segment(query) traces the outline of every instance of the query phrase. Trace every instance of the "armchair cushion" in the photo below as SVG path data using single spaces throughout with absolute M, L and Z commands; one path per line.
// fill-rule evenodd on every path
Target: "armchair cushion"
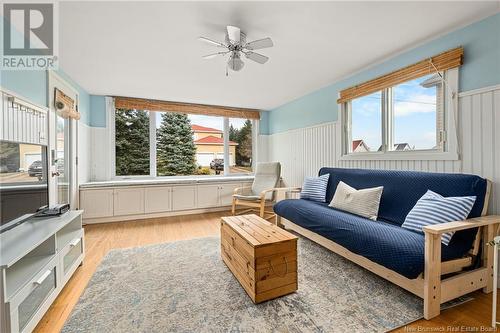
M 258 196 L 264 191 L 269 190 L 275 188 L 279 184 L 281 173 L 281 166 L 279 162 L 271 162 L 267 163 L 258 163 L 256 167 L 254 181 L 252 185 L 252 196 Z M 270 191 L 272 192 L 267 193 L 265 197 L 266 200 L 273 200 L 274 192 Z
M 248 195 L 234 194 L 233 197 L 234 198 L 241 200 L 250 201 L 260 201 L 260 196 L 250 195 Z

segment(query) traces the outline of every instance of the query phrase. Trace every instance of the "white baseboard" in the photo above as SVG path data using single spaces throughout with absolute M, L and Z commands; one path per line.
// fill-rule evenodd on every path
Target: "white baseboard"
M 147 219 L 173 216 L 198 214 L 214 212 L 226 211 L 230 212 L 231 206 L 225 206 L 223 207 L 208 208 L 188 210 L 178 211 L 174 211 L 158 213 L 144 214 L 135 215 L 117 216 L 97 218 L 93 218 L 83 219 L 83 225 L 93 224 L 108 223 L 125 221 Z

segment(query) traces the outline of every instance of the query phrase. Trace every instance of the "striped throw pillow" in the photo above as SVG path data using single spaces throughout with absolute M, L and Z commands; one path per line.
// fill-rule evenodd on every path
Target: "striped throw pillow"
M 325 202 L 326 198 L 326 192 L 329 178 L 329 174 L 326 174 L 319 177 L 306 177 L 303 184 L 301 193 L 300 194 L 300 198 L 315 201 L 321 202 Z
M 422 228 L 425 226 L 438 224 L 448 222 L 465 220 L 468 216 L 476 200 L 476 196 L 450 197 L 444 197 L 430 190 L 428 190 L 417 202 L 410 212 L 408 214 L 402 226 L 404 228 L 418 232 L 423 233 Z M 453 235 L 453 231 L 442 235 L 441 243 L 448 245 Z

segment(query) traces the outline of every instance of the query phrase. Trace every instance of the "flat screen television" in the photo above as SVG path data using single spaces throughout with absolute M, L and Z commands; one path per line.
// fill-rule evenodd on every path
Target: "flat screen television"
M 48 172 L 47 147 L 43 145 L 29 144 L 14 142 L 0 140 L 0 232 L 10 228 L 27 218 L 32 214 L 36 212 L 38 208 L 48 204 Z

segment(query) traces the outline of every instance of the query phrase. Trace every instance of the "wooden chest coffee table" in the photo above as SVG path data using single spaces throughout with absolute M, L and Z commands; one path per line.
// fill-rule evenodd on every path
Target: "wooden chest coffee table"
M 242 215 L 238 216 L 221 217 L 221 253 L 222 259 L 235 276 L 255 304 L 294 292 L 298 289 L 297 270 L 297 237 L 290 233 L 278 227 L 255 215 Z

